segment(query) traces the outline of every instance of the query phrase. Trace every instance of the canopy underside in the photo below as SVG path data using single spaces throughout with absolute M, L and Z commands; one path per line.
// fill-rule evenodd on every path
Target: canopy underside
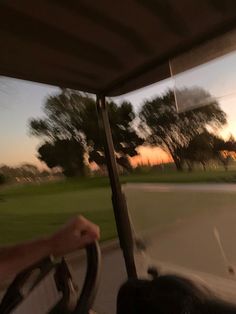
M 100 95 L 115 96 L 143 87 L 169 77 L 169 60 L 197 45 L 233 28 L 236 21 L 236 1 L 232 0 L 134 0 L 118 1 L 102 0 L 98 1 L 88 0 L 42 0 L 38 1 L 24 0 L 2 0 L 0 6 L 0 38 L 1 42 L 0 57 L 0 75 L 7 76 L 75 89 Z

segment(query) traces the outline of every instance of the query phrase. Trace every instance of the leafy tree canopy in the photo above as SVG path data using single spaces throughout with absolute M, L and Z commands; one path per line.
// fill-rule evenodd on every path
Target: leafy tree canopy
M 205 90 L 198 88 L 184 89 L 179 92 L 184 100 L 192 94 L 194 95 L 194 102 L 202 104 L 203 100 L 207 98 L 207 106 L 202 106 L 188 111 L 177 113 L 174 93 L 172 90 L 168 90 L 165 94 L 156 97 L 151 100 L 146 100 L 143 105 L 139 115 L 146 133 L 146 142 L 153 145 L 159 145 L 171 155 L 175 163 L 177 169 L 181 171 L 183 162 L 182 153 L 182 148 L 187 146 L 195 136 L 202 133 L 208 129 L 210 129 L 214 132 L 227 123 L 225 112 L 224 114 L 216 100 Z M 184 94 L 188 95 L 184 98 Z
M 87 155 L 89 162 L 95 161 L 99 166 L 105 163 L 102 137 L 99 130 L 95 99 L 89 95 L 68 89 L 62 89 L 57 95 L 51 96 L 46 100 L 44 107 L 45 118 L 33 119 L 30 122 L 30 131 L 32 135 L 42 138 L 43 144 L 38 148 L 39 158 L 51 168 L 59 166 L 64 170 L 65 175 L 72 176 L 82 175 L 85 173 L 86 159 Z M 128 158 L 137 155 L 136 147 L 140 145 L 144 142 L 137 134 L 132 126 L 135 115 L 131 104 L 125 101 L 119 105 L 111 101 L 108 101 L 108 110 L 117 160 L 123 168 L 130 170 L 131 168 Z

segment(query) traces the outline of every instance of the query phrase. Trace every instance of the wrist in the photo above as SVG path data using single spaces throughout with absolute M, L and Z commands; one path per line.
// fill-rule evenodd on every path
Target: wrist
M 53 257 L 57 257 L 61 256 L 60 244 L 59 239 L 54 235 L 52 235 L 48 237 L 45 240 L 45 245 L 49 253 L 49 255 L 52 255 Z
M 42 247 L 44 248 L 45 255 L 47 256 L 54 255 L 54 249 L 55 249 L 54 247 L 53 238 L 50 236 L 42 238 L 41 239 L 42 243 Z

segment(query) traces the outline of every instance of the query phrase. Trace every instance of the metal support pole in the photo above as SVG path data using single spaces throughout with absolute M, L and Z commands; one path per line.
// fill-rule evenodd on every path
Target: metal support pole
M 108 115 L 104 96 L 97 96 L 97 107 L 99 119 L 100 126 L 103 132 L 104 140 L 104 144 L 105 154 L 108 170 L 110 181 L 111 188 L 112 192 L 112 201 L 118 234 L 121 248 L 123 252 L 127 273 L 129 278 L 136 278 L 137 276 L 136 269 L 134 261 L 133 246 L 133 241 L 131 228 L 128 214 L 126 200 L 121 188 L 117 167 L 112 137 Z

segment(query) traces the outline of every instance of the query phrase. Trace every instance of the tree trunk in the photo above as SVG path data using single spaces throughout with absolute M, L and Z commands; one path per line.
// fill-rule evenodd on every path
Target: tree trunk
M 186 161 L 188 168 L 188 172 L 192 172 L 193 170 L 193 163 L 189 161 Z
M 228 171 L 228 163 L 226 162 L 225 161 L 224 166 L 225 171 Z
M 177 171 L 183 171 L 183 167 L 182 162 L 177 156 L 172 155 L 172 157 L 174 161 Z
M 122 170 L 126 170 L 129 173 L 131 173 L 133 170 L 132 166 L 127 156 L 121 156 L 123 157 L 116 158 L 117 163 L 124 169 Z
M 206 166 L 205 162 L 201 162 L 201 163 L 203 167 L 204 172 L 206 172 Z

